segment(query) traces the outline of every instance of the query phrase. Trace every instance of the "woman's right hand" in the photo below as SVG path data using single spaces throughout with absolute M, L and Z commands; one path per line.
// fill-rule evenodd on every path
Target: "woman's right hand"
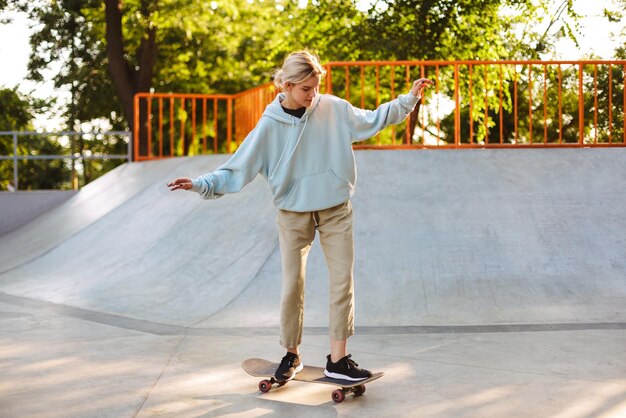
M 167 184 L 171 191 L 179 190 L 180 189 L 187 190 L 191 190 L 192 186 L 192 180 L 189 178 L 178 178 Z

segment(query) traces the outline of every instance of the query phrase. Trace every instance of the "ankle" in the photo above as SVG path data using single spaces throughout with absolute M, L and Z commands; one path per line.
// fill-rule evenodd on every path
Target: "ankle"
M 334 357 L 331 353 L 328 358 L 329 359 L 331 363 L 336 364 L 346 357 L 347 355 L 348 354 L 341 356 L 342 355 L 338 355 L 337 357 Z
M 333 354 L 331 353 L 330 357 L 330 361 L 333 363 L 337 363 L 341 360 L 347 356 L 348 355 L 344 353 L 338 354 Z

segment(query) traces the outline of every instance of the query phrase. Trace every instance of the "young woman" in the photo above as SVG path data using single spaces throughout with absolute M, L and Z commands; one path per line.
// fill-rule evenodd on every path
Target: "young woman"
M 304 287 L 307 256 L 317 230 L 328 268 L 330 284 L 330 316 L 329 321 L 330 353 L 327 357 L 325 374 L 330 377 L 355 381 L 366 379 L 372 373 L 359 367 L 347 352 L 347 338 L 354 334 L 354 295 L 353 278 L 354 252 L 351 202 L 356 180 L 356 169 L 352 143 L 373 137 L 386 126 L 399 123 L 406 119 L 420 98 L 424 88 L 432 84 L 431 80 L 419 79 L 413 83 L 411 91 L 371 111 L 355 108 L 349 102 L 331 95 L 319 95 L 319 83 L 325 72 L 316 56 L 306 50 L 290 54 L 274 76 L 275 85 L 282 91 L 266 109 L 259 122 L 232 157 L 217 170 L 194 179 L 178 178 L 168 184 L 171 190 L 183 189 L 198 192 L 204 199 L 216 199 L 228 193 L 237 193 L 260 173 L 268 181 L 278 211 L 277 220 L 282 261 L 281 331 L 280 344 L 288 350 L 275 374 L 279 381 L 291 380 L 303 367 L 299 352 L 302 337 L 304 306 Z

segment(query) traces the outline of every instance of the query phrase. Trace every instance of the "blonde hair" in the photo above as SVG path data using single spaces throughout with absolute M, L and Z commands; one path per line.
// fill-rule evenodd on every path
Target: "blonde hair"
M 305 50 L 291 53 L 284 61 L 282 68 L 278 69 L 274 72 L 274 83 L 277 88 L 283 89 L 288 82 L 294 84 L 303 82 L 314 76 L 319 76 L 320 78 L 326 74 L 326 71 L 321 64 L 317 55 Z

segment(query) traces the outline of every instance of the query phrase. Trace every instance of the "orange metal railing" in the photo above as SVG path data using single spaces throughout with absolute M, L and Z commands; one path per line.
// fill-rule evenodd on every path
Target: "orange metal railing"
M 232 153 L 254 127 L 266 106 L 275 96 L 273 84 L 268 84 L 236 94 L 185 94 L 163 93 L 138 93 L 134 99 L 134 161 L 185 155 L 193 155 L 209 153 Z
M 415 113 L 403 124 L 387 128 L 370 140 L 357 144 L 354 148 L 461 148 L 484 147 L 589 147 L 626 146 L 626 124 L 624 114 L 626 107 L 626 60 L 601 61 L 413 61 L 331 62 L 326 64 L 327 75 L 322 86 L 323 92 L 343 97 L 356 106 L 371 109 L 408 91 L 413 80 L 422 77 L 429 77 L 435 83 L 423 97 Z M 276 96 L 273 84 L 268 84 L 233 95 L 215 95 L 142 93 L 135 96 L 134 151 L 135 160 L 139 160 L 205 153 L 233 152 L 254 127 L 266 106 Z

